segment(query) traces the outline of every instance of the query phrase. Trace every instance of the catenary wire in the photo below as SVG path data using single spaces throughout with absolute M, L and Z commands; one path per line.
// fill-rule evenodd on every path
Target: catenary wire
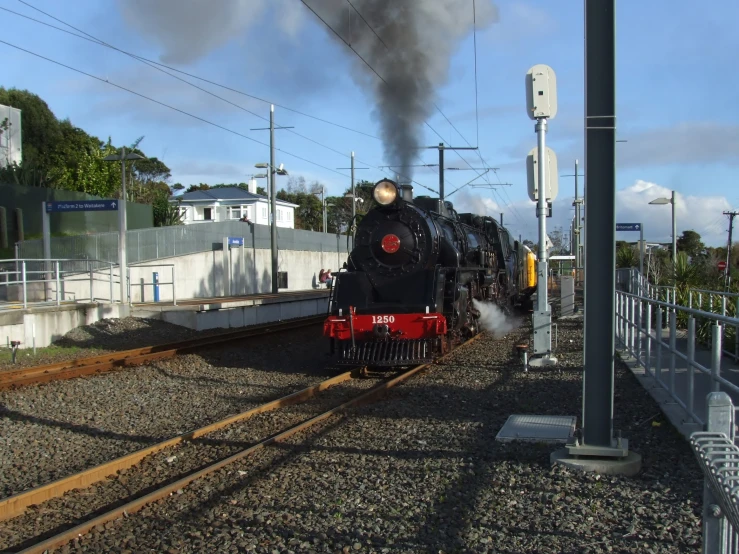
M 212 126 L 253 142 L 269 148 L 269 144 L 265 143 L 216 123 L 171 105 L 165 103 L 106 79 L 100 77 L 29 50 L 0 39 L 0 43 L 4 44 L 10 47 L 86 76 L 137 96 Z M 274 149 L 282 153 L 315 166 L 348 178 L 349 176 L 341 172 L 300 156 L 279 148 Z
M 138 55 L 103 43 L 97 39 L 93 39 L 88 37 L 51 24 L 21 13 L 0 6 L 1 10 L 82 39 L 108 47 L 135 58 L 166 69 L 192 78 L 258 101 L 269 104 L 273 104 L 281 109 L 333 126 L 380 141 L 379 137 L 305 112 L 262 98 L 211 80 Z M 21 0 L 18 0 L 35 10 L 74 28 L 70 25 L 36 7 Z
M 73 33 L 66 30 L 3 8 L 0 8 L 53 28 L 117 51 L 126 55 L 201 91 L 262 120 L 269 121 L 269 119 L 210 91 L 167 71 L 161 67 L 170 68 L 121 49 L 106 42 L 44 11 L 29 4 L 23 0 L 18 1 L 61 23 L 84 35 Z M 285 130 L 305 140 L 338 154 L 343 157 L 348 157 L 345 153 L 311 138 L 290 129 Z M 361 160 L 356 160 L 363 164 L 370 166 L 386 175 L 382 168 Z M 410 180 L 415 184 L 433 192 L 434 190 L 414 180 Z M 224 85 L 216 85 L 232 90 Z M 266 100 L 253 97 L 266 102 Z M 172 71 L 178 71 L 172 67 Z

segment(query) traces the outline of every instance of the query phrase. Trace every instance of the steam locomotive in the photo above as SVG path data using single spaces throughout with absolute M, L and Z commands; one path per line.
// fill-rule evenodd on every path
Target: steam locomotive
M 529 308 L 536 285 L 535 256 L 527 247 L 512 239 L 507 229 L 490 217 L 456 212 L 450 202 L 424 196 L 413 198 L 413 187 L 385 179 L 375 183 L 372 196 L 378 205 L 366 214 L 357 227 L 355 244 L 342 271 L 335 273 L 328 315 L 322 333 L 329 339 L 330 351 L 338 364 L 386 367 L 430 362 L 455 344 L 478 333 L 480 313 L 473 304 L 473 299 L 494 303 L 507 313 L 517 306 Z

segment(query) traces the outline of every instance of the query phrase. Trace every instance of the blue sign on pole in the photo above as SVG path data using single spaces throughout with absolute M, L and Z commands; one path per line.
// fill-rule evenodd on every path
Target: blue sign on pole
M 64 201 L 46 202 L 46 213 L 59 212 L 95 211 L 118 211 L 119 200 L 112 200 L 73 201 Z
M 228 237 L 228 245 L 231 246 L 243 246 L 244 244 L 244 238 L 242 237 Z
M 641 231 L 641 223 L 616 223 L 616 231 Z

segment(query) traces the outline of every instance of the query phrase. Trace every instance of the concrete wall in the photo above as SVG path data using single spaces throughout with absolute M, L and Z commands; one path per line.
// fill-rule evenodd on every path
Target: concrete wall
M 80 326 L 92 324 L 101 319 L 124 317 L 129 315 L 129 306 L 86 304 L 76 304 L 59 307 L 46 307 L 32 308 L 23 312 L 16 311 L 0 313 L 0 341 L 7 345 L 11 341 L 21 341 L 20 349 L 32 348 L 34 344 L 34 334 L 36 347 L 45 347 L 63 336 L 72 329 Z
M 246 247 L 234 247 L 227 251 L 218 250 L 168 258 L 129 266 L 131 301 L 135 303 L 154 301 L 153 272 L 159 272 L 159 283 L 172 282 L 172 265 L 174 265 L 176 295 L 178 299 L 245 295 L 271 292 L 271 250 Z M 279 250 L 278 255 L 278 271 L 288 273 L 288 287 L 280 290 L 302 290 L 318 288 L 318 274 L 321 269 L 339 270 L 346 259 L 346 253 Z M 89 275 L 79 274 L 70 277 L 61 285 L 65 300 L 90 299 Z M 110 292 L 108 269 L 95 274 L 93 289 L 95 298 L 109 300 Z M 160 302 L 172 302 L 172 285 L 160 284 Z M 118 271 L 114 268 L 113 301 L 119 301 Z M 52 299 L 56 298 L 56 284 L 52 283 L 50 287 Z

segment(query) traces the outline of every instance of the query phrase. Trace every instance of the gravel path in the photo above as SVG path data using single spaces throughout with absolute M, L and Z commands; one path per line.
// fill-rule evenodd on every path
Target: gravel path
M 550 445 L 495 442 L 495 435 L 511 413 L 576 415 L 581 411 L 581 321 L 559 322 L 560 370 L 535 370 L 524 374 L 512 356 L 513 344 L 529 334 L 525 328 L 500 341 L 485 337 L 453 355 L 448 361 L 421 377 L 392 391 L 384 401 L 329 419 L 313 431 L 303 433 L 191 485 L 180 493 L 76 540 L 68 547 L 81 552 L 380 552 L 604 553 L 609 552 L 669 553 L 700 551 L 701 474 L 684 439 L 661 416 L 646 421 L 660 410 L 625 367 L 617 366 L 615 425 L 643 457 L 643 471 L 634 478 L 602 476 L 549 466 Z
M 103 319 L 93 324 L 72 329 L 66 335 L 54 342 L 52 351 L 41 349 L 35 357 L 30 349 L 26 348 L 18 351 L 16 365 L 9 361 L 0 362 L 0 371 L 42 365 L 112 352 L 181 341 L 191 338 L 208 336 L 224 332 L 224 328 L 204 331 L 195 331 L 188 328 L 153 319 L 130 317 L 120 319 Z
M 72 379 L 0 393 L 0 497 L 5 497 L 68 475 L 261 404 L 303 388 L 328 376 L 323 341 L 318 349 L 315 342 L 320 341 L 320 325 L 247 340 L 240 344 L 212 348 L 153 364 L 87 378 Z

